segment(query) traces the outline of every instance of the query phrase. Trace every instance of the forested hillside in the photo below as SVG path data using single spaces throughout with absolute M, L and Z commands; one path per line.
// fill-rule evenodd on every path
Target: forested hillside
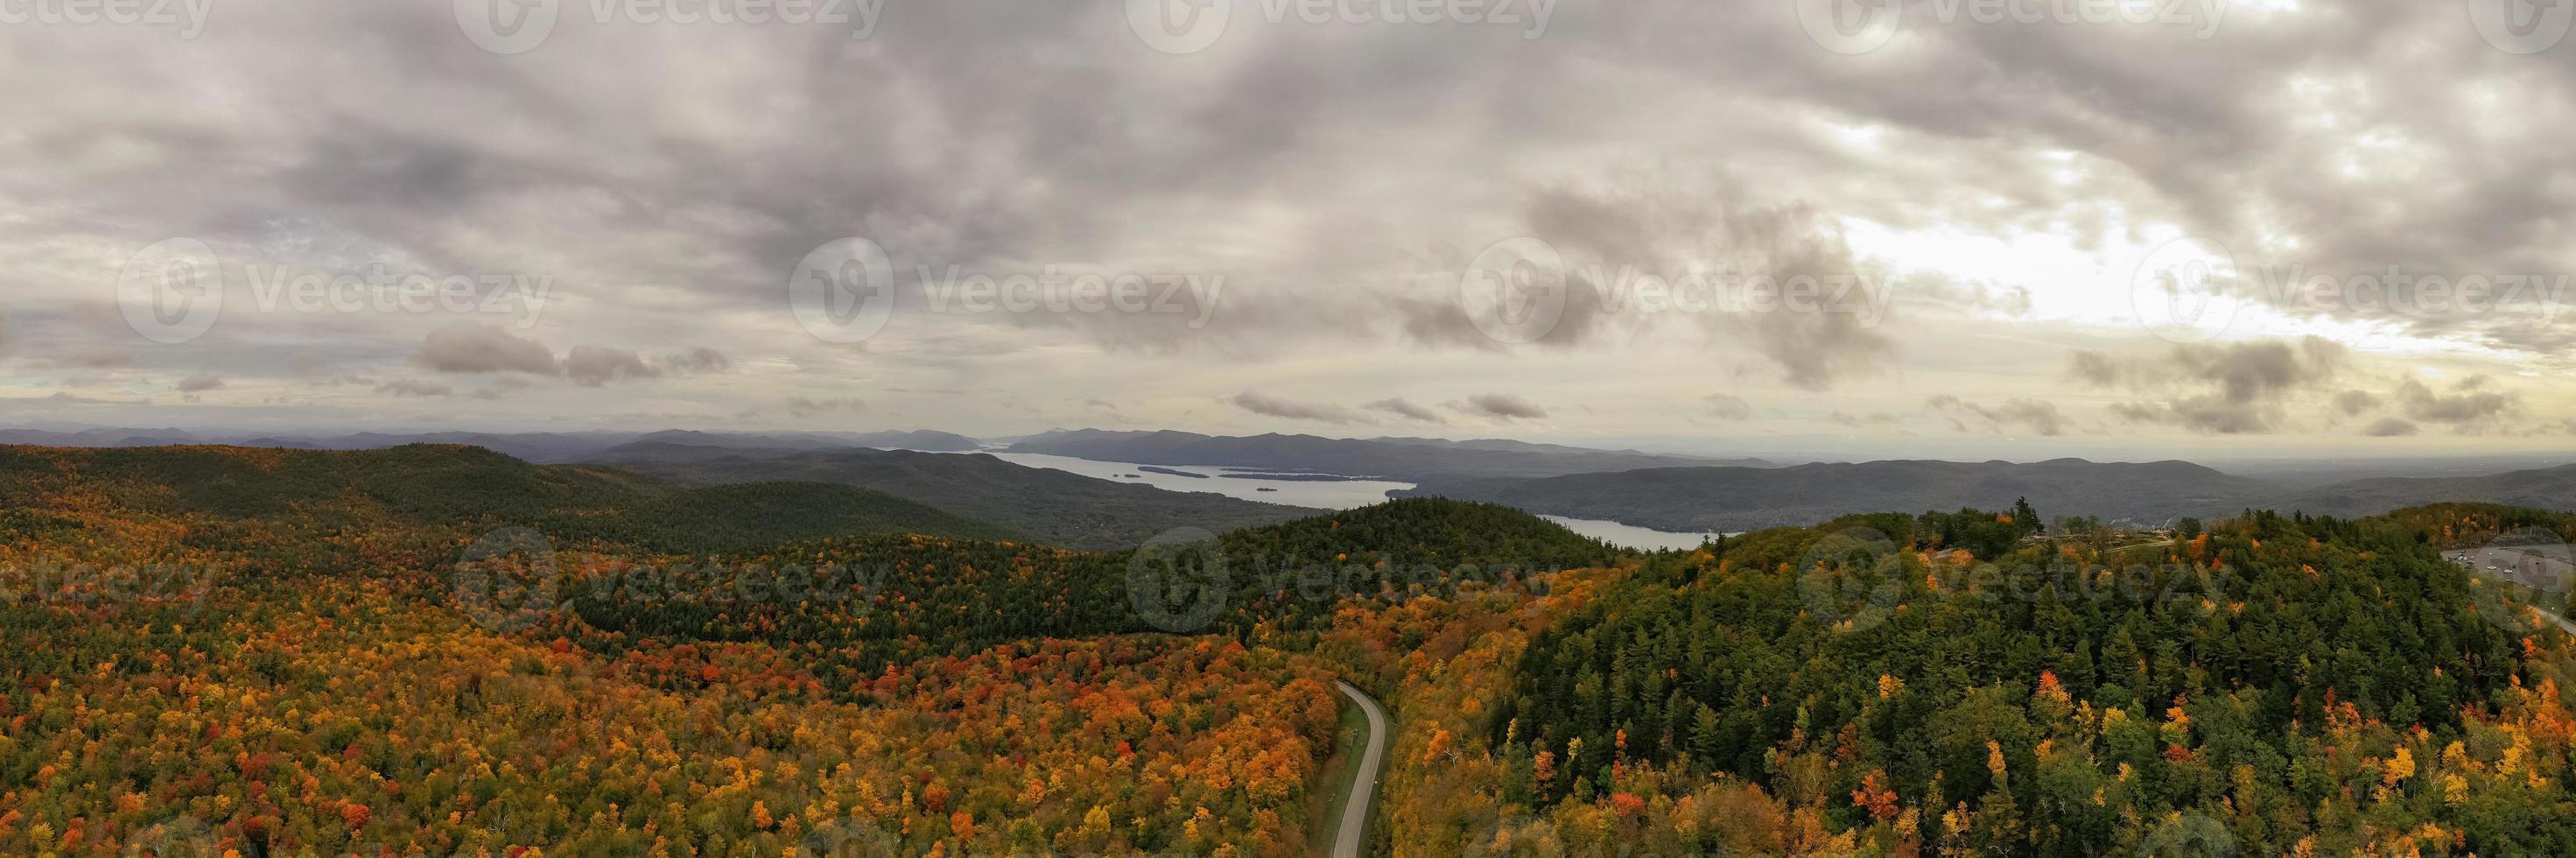
M 606 468 L 535 467 L 466 447 L 358 453 L 207 448 L 130 451 L 0 450 L 0 625 L 18 656 L 0 666 L 0 854 L 1290 855 L 1314 842 L 1325 758 L 1343 741 L 1337 677 L 1376 692 L 1396 716 L 1375 841 L 1391 854 L 2559 854 L 2576 848 L 2570 641 L 2509 589 L 2482 583 L 2438 552 L 2576 524 L 2576 515 L 2461 503 L 2353 521 L 2255 512 L 2160 537 L 2045 534 L 2037 510 L 1864 515 L 1729 538 L 1698 552 L 1628 555 L 1505 507 L 1424 498 L 1114 552 L 1059 549 L 846 485 L 759 484 L 690 490 Z
M 1395 780 L 1426 789 L 1398 837 L 1422 850 L 1554 854 L 1615 844 L 1661 852 L 1877 854 L 2560 854 L 2576 843 L 2576 806 L 2566 791 L 2574 726 L 2560 693 L 2572 668 L 2567 639 L 2437 555 L 2439 542 L 2497 522 L 2489 512 L 2436 508 L 2380 520 L 2299 519 L 2258 512 L 2179 543 L 2098 554 L 2075 542 L 2035 542 L 1985 556 L 1953 548 L 1916 516 L 1869 516 L 1732 538 L 1709 552 L 1655 560 L 1525 634 L 1426 673 L 1444 716 L 1408 735 Z
M 0 625 L 19 652 L 0 673 L 0 854 L 510 854 L 520 847 L 615 855 L 1292 854 L 1310 841 L 1307 815 L 1320 764 L 1338 740 L 1339 704 L 1311 642 L 1345 604 L 1393 605 L 1535 573 L 1517 558 L 1595 564 L 1609 551 L 1560 528 L 1499 508 L 1416 500 L 1185 545 L 1209 584 L 1207 613 L 1177 638 L 1138 606 L 1139 554 L 1075 552 L 1020 542 L 869 530 L 986 527 L 860 489 L 811 483 L 686 489 L 605 469 L 533 467 L 480 450 L 421 446 L 368 453 L 191 448 L 87 451 L 0 449 Z M 1319 592 L 1283 592 L 1280 580 L 1327 582 Z

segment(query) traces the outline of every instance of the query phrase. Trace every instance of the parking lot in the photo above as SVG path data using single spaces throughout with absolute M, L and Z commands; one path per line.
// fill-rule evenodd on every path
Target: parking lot
M 2576 574 L 2576 556 L 2566 544 L 2511 547 L 2493 547 L 2445 552 L 2445 557 L 2479 574 L 2513 583 L 2551 591 L 2565 591 Z

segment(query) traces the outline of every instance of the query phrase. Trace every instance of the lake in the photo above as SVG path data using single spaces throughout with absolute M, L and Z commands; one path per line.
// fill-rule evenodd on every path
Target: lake
M 1250 475 L 1283 476 L 1271 469 L 1210 466 L 1176 466 L 1102 461 L 1041 454 L 984 451 L 989 455 L 1023 466 L 1053 469 L 1116 482 L 1135 483 L 1178 492 L 1209 492 L 1260 502 L 1339 510 L 1383 503 L 1390 492 L 1414 488 L 1410 482 L 1375 480 L 1260 479 Z M 1696 548 L 1710 534 L 1666 532 L 1609 521 L 1576 519 L 1550 515 L 1542 517 L 1584 535 L 1621 547 L 1643 550 Z

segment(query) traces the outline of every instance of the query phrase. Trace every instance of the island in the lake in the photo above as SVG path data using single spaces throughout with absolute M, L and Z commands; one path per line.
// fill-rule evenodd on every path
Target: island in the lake
M 1310 473 L 1227 473 L 1219 475 L 1225 478 L 1301 482 L 1322 482 L 1367 481 L 1376 478 Z
M 1199 479 L 1205 479 L 1208 475 L 1154 466 L 1139 466 L 1138 470 L 1145 472 Z

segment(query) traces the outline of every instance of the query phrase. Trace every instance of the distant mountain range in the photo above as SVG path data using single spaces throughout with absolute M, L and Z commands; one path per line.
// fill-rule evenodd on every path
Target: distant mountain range
M 1330 474 L 1415 482 L 1418 488 L 1397 494 L 1495 502 L 1532 512 L 1684 532 L 1733 531 L 1824 521 L 1847 513 L 2003 507 L 2026 497 L 2047 516 L 2092 516 L 2130 525 L 2161 525 L 2183 516 L 2216 517 L 2253 507 L 2357 518 L 2434 501 L 2476 501 L 2559 509 L 2576 506 L 2576 464 L 2472 476 L 2384 477 L 2331 481 L 2275 468 L 2256 480 L 2187 462 L 2107 463 L 2068 458 L 2035 463 L 1900 460 L 1782 466 L 1761 459 L 1716 459 L 1492 439 L 1460 441 L 1405 437 L 1342 439 L 1303 435 L 1215 436 L 1173 431 L 1134 432 L 1081 429 L 1016 438 L 1007 451 L 1163 466 L 1258 469 L 1273 475 Z M 211 443 L 312 450 L 374 450 L 424 443 L 478 446 L 538 464 L 601 462 L 699 486 L 799 481 L 875 489 L 1012 533 L 1075 549 L 1128 547 L 1169 529 L 1187 526 L 1219 531 L 1276 523 L 1319 512 L 1205 493 L 1177 492 L 1016 465 L 988 456 L 932 455 L 892 451 L 971 452 L 984 446 L 975 438 L 936 430 L 857 433 L 769 432 L 396 433 L 223 435 L 170 428 L 103 428 L 59 425 L 0 431 L 0 443 L 66 447 L 136 447 Z
M 1779 468 L 1708 467 L 1647 469 L 1529 479 L 1476 479 L 1430 482 L 1399 496 L 1435 496 L 1495 502 L 1539 513 L 1614 521 L 1662 530 L 1728 532 L 1820 522 L 1848 513 L 2007 508 L 2023 497 L 2048 516 L 2093 516 L 2136 523 L 2160 523 L 2179 516 L 2210 514 L 2267 491 L 2268 485 L 2181 461 L 2109 465 L 2072 458 L 2033 464 L 1902 460 L 1857 463 L 1822 463 Z
M 1246 467 L 1282 472 L 1300 471 L 1376 477 L 1415 482 L 1468 477 L 1536 477 L 1674 466 L 1714 466 L 1768 467 L 1776 464 L 1758 459 L 1717 459 L 1604 450 L 1496 439 L 1460 441 L 1422 438 L 1339 439 L 1307 435 L 1212 436 L 1176 431 L 1114 431 L 1088 429 L 1057 431 L 1021 439 L 1006 451 L 1147 464 Z
M 2023 497 L 2049 517 L 2089 516 L 2132 525 L 2161 525 L 2185 516 L 2214 517 L 2256 508 L 2358 518 L 2431 502 L 2472 501 L 2556 509 L 2576 508 L 2576 465 L 2474 477 L 2374 478 L 2301 489 L 2240 477 L 2188 462 L 2098 463 L 2076 458 L 2035 463 L 1892 460 L 1860 463 L 1821 463 L 1779 468 L 1664 468 L 1519 479 L 1458 479 L 1429 481 L 1397 496 L 1435 496 L 1500 503 L 1536 513 L 1605 520 L 1668 531 L 1743 531 L 1775 526 L 1809 524 L 1849 513 L 2005 508 Z
M 2379 478 L 2350 481 L 2280 494 L 2261 506 L 2287 511 L 2293 510 L 2343 517 L 2374 515 L 2409 506 L 2436 501 L 2488 502 L 2556 510 L 2576 509 L 2576 464 L 2469 477 Z
M 591 461 L 695 485 L 790 481 L 858 486 L 904 498 L 969 518 L 994 523 L 1064 548 L 1130 548 L 1166 531 L 1187 526 L 1217 532 L 1279 523 L 1320 514 L 1327 511 L 1243 500 L 1213 493 L 1168 491 L 1140 484 L 1118 483 L 1051 469 L 1025 467 L 990 456 L 864 449 L 796 450 L 718 445 L 702 438 L 637 441 L 606 451 Z

